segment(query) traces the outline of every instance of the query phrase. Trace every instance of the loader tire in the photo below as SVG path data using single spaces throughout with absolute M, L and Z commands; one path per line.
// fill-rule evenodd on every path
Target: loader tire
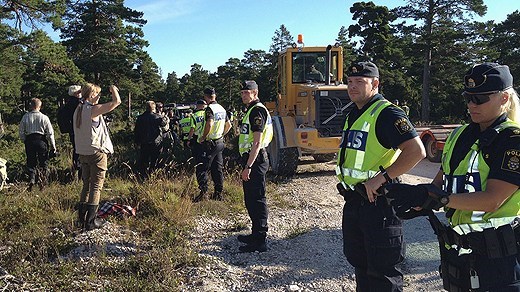
M 294 147 L 284 148 L 279 148 L 278 144 L 274 138 L 268 147 L 269 161 L 270 161 L 271 171 L 274 175 L 283 176 L 291 176 L 295 174 L 297 168 L 299 155 L 298 148 Z

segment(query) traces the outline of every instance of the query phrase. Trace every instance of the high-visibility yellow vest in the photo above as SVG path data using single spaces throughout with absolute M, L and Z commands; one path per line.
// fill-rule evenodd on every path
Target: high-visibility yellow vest
M 241 130 L 239 137 L 239 152 L 241 155 L 251 150 L 252 146 L 254 140 L 249 119 L 250 114 L 252 109 L 256 107 L 260 107 L 266 110 L 267 115 L 267 119 L 263 131 L 261 135 L 260 144 L 260 148 L 264 148 L 268 146 L 271 141 L 273 137 L 273 131 L 272 120 L 268 110 L 262 103 L 258 102 L 249 109 L 242 120 Z
M 473 144 L 464 158 L 455 168 L 451 170 L 450 163 L 455 146 L 457 141 L 468 125 L 463 125 L 452 132 L 446 141 L 443 152 L 442 158 L 443 180 L 443 190 L 449 193 L 464 193 L 481 191 L 486 189 L 488 176 L 490 169 L 483 156 L 482 151 L 479 150 L 479 139 Z M 469 232 L 480 231 L 486 228 L 494 227 L 498 227 L 512 222 L 514 218 L 520 215 L 520 190 L 518 190 L 510 197 L 494 212 L 455 210 L 449 221 L 454 230 L 460 234 L 465 234 Z M 520 128 L 520 125 L 510 120 L 505 121 L 494 128 L 500 132 L 507 128 L 513 127 Z M 451 208 L 445 208 L 447 211 Z
M 348 187 L 353 190 L 355 185 L 368 180 L 376 175 L 380 171 L 378 166 L 388 167 L 396 160 L 400 152 L 393 149 L 387 149 L 380 144 L 377 138 L 375 128 L 377 119 L 382 110 L 392 104 L 386 100 L 378 100 L 371 105 L 352 125 L 348 130 L 348 116 L 345 123 L 343 140 L 341 144 L 345 149 L 338 152 L 338 161 L 336 171 L 338 179 Z M 344 158 L 339 157 L 344 151 Z M 339 164 L 343 161 L 342 165 Z
M 181 128 L 182 134 L 182 140 L 188 140 L 189 133 L 191 129 L 192 125 L 192 122 L 191 115 L 181 119 L 179 122 Z
M 216 103 L 212 103 L 207 106 L 211 108 L 214 116 L 214 122 L 206 138 L 208 140 L 216 140 L 222 138 L 224 130 L 226 119 L 226 111 L 220 104 Z
M 201 137 L 204 129 L 203 127 L 204 125 L 204 121 L 205 111 L 203 110 L 196 110 L 192 116 L 192 128 L 194 128 L 194 136 Z

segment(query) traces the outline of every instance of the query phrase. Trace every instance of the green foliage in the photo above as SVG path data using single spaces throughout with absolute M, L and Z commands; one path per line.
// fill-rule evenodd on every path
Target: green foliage
M 53 116 L 57 109 L 57 102 L 63 99 L 67 96 L 67 86 L 74 84 L 81 84 L 83 79 L 78 69 L 68 57 L 65 48 L 60 44 L 54 43 L 46 33 L 40 30 L 36 30 L 28 36 L 29 42 L 27 46 L 27 55 L 24 60 L 27 69 L 23 77 L 26 83 L 22 86 L 23 95 L 22 98 L 26 102 L 33 97 L 37 97 L 41 99 L 47 111 Z

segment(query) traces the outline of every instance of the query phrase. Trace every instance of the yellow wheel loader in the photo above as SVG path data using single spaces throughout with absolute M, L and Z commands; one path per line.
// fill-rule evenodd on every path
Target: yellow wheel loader
M 271 112 L 274 131 L 274 137 L 267 150 L 269 154 L 272 173 L 276 175 L 289 176 L 295 173 L 301 156 L 312 155 L 317 163 L 332 160 L 338 151 L 346 115 L 354 105 L 350 100 L 347 91 L 347 87 L 343 82 L 343 54 L 342 47 L 338 45 L 323 47 L 304 47 L 299 35 L 298 37 L 299 45 L 295 44 L 281 53 L 278 60 L 278 97 L 276 101 L 266 103 Z

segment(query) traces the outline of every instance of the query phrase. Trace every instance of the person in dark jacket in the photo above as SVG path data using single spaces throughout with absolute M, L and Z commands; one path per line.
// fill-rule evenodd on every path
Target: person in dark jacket
M 168 122 L 167 118 L 156 113 L 156 105 L 154 101 L 146 101 L 146 110 L 143 114 L 139 115 L 136 121 L 134 133 L 134 140 L 137 145 L 139 145 L 140 150 L 137 165 L 139 174 L 141 179 L 147 178 L 151 172 L 155 170 L 157 166 L 157 161 L 160 153 L 162 138 L 161 127 L 165 127 Z
M 73 115 L 78 105 L 81 101 L 81 86 L 77 85 L 71 85 L 68 89 L 68 96 L 66 100 L 64 105 L 58 110 L 58 124 L 61 134 L 68 134 L 71 143 L 73 148 L 72 155 L 72 178 L 75 179 L 81 180 L 82 175 L 81 172 L 81 164 L 79 160 L 79 154 L 76 153 L 76 149 L 73 126 Z

